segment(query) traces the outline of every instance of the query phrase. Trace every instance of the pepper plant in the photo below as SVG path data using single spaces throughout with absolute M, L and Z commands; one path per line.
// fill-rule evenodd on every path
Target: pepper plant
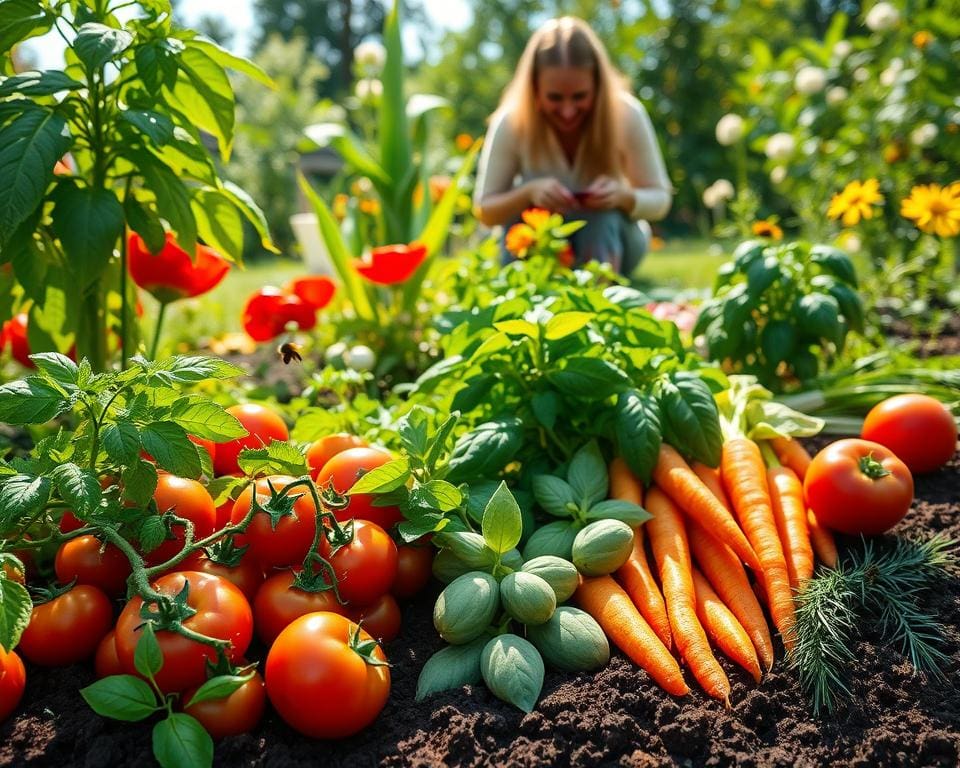
M 5 317 L 29 306 L 30 347 L 35 351 L 66 351 L 75 340 L 78 356 L 87 358 L 94 371 L 104 370 L 108 356 L 108 329 L 118 333 L 125 361 L 136 339 L 132 287 L 127 279 L 126 227 L 137 233 L 154 254 L 164 249 L 166 233 L 172 232 L 182 250 L 193 255 L 198 237 L 227 259 L 240 260 L 245 219 L 252 223 L 267 248 L 272 248 L 263 214 L 244 191 L 220 178 L 200 132 L 215 138 L 221 158 L 229 158 L 234 130 L 234 93 L 225 69 L 237 70 L 267 85 L 272 82 L 260 69 L 189 30 L 174 28 L 169 0 L 134 3 L 118 0 L 14 0 L 0 4 L 0 174 L 6 181 L 0 188 L 0 264 L 12 263 L 14 301 L 4 303 Z M 15 72 L 13 50 L 20 42 L 54 31 L 66 42 L 65 65 L 61 70 Z

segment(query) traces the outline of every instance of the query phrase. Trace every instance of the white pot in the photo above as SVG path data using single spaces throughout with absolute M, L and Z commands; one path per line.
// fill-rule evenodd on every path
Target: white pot
M 302 252 L 304 260 L 310 273 L 314 274 L 333 275 L 333 269 L 328 250 L 321 236 L 317 216 L 313 213 L 296 213 L 290 217 L 291 227 Z

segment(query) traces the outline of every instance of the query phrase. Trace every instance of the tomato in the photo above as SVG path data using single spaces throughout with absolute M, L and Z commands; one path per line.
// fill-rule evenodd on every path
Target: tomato
M 194 435 L 188 435 L 188 438 L 198 446 L 206 450 L 210 457 L 211 463 L 215 460 L 216 450 L 216 443 L 209 439 L 198 437 Z
M 216 575 L 226 579 L 238 587 L 251 604 L 257 592 L 264 581 L 264 576 L 262 570 L 251 557 L 245 556 L 235 565 L 228 565 L 209 558 L 205 553 L 199 551 L 191 554 L 181 563 L 180 570 L 189 570 Z
M 295 572 L 287 570 L 273 575 L 266 579 L 256 596 L 253 603 L 254 620 L 258 637 L 267 645 L 271 644 L 285 627 L 298 618 L 309 613 L 324 611 L 346 615 L 347 608 L 339 603 L 333 591 L 308 592 L 293 587 Z
M 61 517 L 59 524 L 59 529 L 61 533 L 68 533 L 81 528 L 86 524 L 74 515 L 73 510 L 65 509 Z
M 234 504 L 234 499 L 228 497 L 223 503 L 216 507 L 216 513 L 215 530 L 217 531 L 221 530 L 231 522 L 231 515 Z
M 90 585 L 77 585 L 48 601 L 34 606 L 29 623 L 21 637 L 19 649 L 28 660 L 36 664 L 46 666 L 64 666 L 88 659 L 94 654 L 102 638 L 110 631 L 113 620 L 113 610 L 109 598 L 99 589 Z
M 872 408 L 867 415 L 861 433 L 861 438 L 884 445 L 895 453 L 914 474 L 936 471 L 952 458 L 957 448 L 958 432 L 956 422 L 947 407 L 935 398 L 918 394 L 905 394 L 888 398 Z
M 242 314 L 242 326 L 253 341 L 268 341 L 283 333 L 292 322 L 303 332 L 315 327 L 317 310 L 295 294 L 273 286 L 265 286 L 255 292 L 247 299 Z
M 96 676 L 100 679 L 110 676 L 123 674 L 124 672 L 117 653 L 115 630 L 110 630 L 103 638 L 98 645 L 94 659 L 94 665 Z
M 347 615 L 351 620 L 360 624 L 373 638 L 382 643 L 391 642 L 399 635 L 402 620 L 400 608 L 395 599 L 390 593 L 383 595 L 370 605 L 348 610 Z
M 341 598 L 348 603 L 359 606 L 368 605 L 390 590 L 397 573 L 397 546 L 381 527 L 365 520 L 358 519 L 353 521 L 353 541 L 331 552 L 331 547 L 326 538 L 321 539 L 320 554 L 331 563 L 338 581 L 338 590 Z
M 176 515 L 191 521 L 194 526 L 194 542 L 214 533 L 216 520 L 216 509 L 212 499 L 204 486 L 196 481 L 164 473 L 159 475 L 157 486 L 153 497 L 160 513 L 171 511 Z M 174 538 L 166 540 L 158 547 L 147 554 L 145 560 L 150 566 L 165 562 L 182 550 L 184 545 L 185 527 L 181 525 L 175 525 L 170 528 Z
M 331 485 L 338 494 L 345 495 L 363 474 L 387 463 L 393 459 L 390 453 L 382 449 L 374 447 L 356 447 L 339 452 L 329 459 L 317 474 L 315 481 L 319 487 L 325 488 Z M 336 511 L 335 515 L 338 520 L 357 518 L 371 521 L 388 530 L 403 518 L 397 506 L 378 507 L 372 504 L 375 497 L 371 494 L 357 494 L 349 497 L 349 502 L 344 509 Z
M 127 579 L 131 572 L 130 562 L 120 549 L 109 543 L 105 545 L 93 535 L 82 535 L 62 543 L 56 554 L 54 566 L 58 581 L 65 584 L 75 580 L 79 584 L 89 584 L 97 587 L 110 597 L 122 597 L 126 592 Z
M 285 441 L 290 437 L 285 421 L 275 412 L 264 406 L 252 402 L 230 406 L 225 410 L 237 418 L 248 432 L 247 436 L 216 444 L 214 458 L 215 475 L 231 475 L 240 471 L 237 461 L 238 453 L 245 448 L 261 448 L 274 440 Z
M 253 620 L 250 605 L 239 589 L 227 580 L 210 574 L 186 571 L 181 571 L 162 576 L 152 586 L 162 594 L 173 596 L 182 592 L 185 584 L 190 583 L 186 604 L 197 612 L 183 622 L 185 627 L 214 638 L 231 641 L 231 645 L 226 654 L 231 663 L 237 663 L 245 653 L 252 638 Z M 206 662 L 216 660 L 216 649 L 169 630 L 160 630 L 155 633 L 165 661 L 154 679 L 164 693 L 181 691 L 193 686 L 202 684 L 206 678 Z M 135 675 L 134 654 L 137 643 L 141 636 L 140 628 L 143 623 L 140 613 L 143 602 L 141 597 L 135 596 L 123 608 L 116 626 L 116 649 L 121 665 L 126 673 Z
M 268 653 L 265 668 L 267 694 L 273 706 L 287 724 L 306 736 L 314 738 L 343 738 L 356 733 L 372 723 L 386 704 L 390 686 L 390 673 L 383 650 L 374 646 L 368 660 L 350 643 L 357 626 L 347 618 L 333 613 L 321 612 L 308 614 L 296 620 L 281 632 Z M 357 640 L 362 643 L 371 641 L 369 634 L 360 629 Z
M 193 705 L 188 704 L 200 686 L 193 688 L 184 693 L 182 700 L 185 704 L 184 712 L 196 718 L 204 727 L 213 739 L 220 739 L 252 731 L 259 723 L 264 713 L 266 701 L 266 690 L 263 677 L 256 671 L 252 678 L 227 697 L 203 701 Z
M 804 493 L 808 506 L 822 523 L 829 528 L 843 533 L 873 535 L 887 531 L 902 519 L 911 506 L 914 488 L 913 479 L 908 468 L 891 450 L 877 443 L 858 439 L 843 439 L 828 445 L 814 457 L 807 472 L 804 484 Z
M 319 438 L 313 442 L 306 453 L 306 457 L 311 476 L 315 481 L 321 469 L 333 456 L 346 450 L 359 447 L 367 447 L 368 443 L 362 438 L 346 433 L 336 433 Z
M 306 488 L 294 490 L 294 495 L 302 494 L 293 505 L 293 514 L 281 517 L 274 526 L 269 515 L 262 511 L 256 513 L 244 533 L 235 535 L 234 539 L 237 547 L 249 545 L 249 549 L 245 555 L 256 560 L 265 572 L 273 568 L 300 564 L 310 549 L 315 533 L 317 511 L 312 498 Z M 257 501 L 264 505 L 270 497 L 270 484 L 278 491 L 295 481 L 293 477 L 280 475 L 256 480 Z M 253 487 L 247 487 L 235 501 L 231 514 L 231 522 L 235 524 L 241 522 L 249 512 L 253 496 Z
M 405 544 L 398 546 L 397 574 L 391 589 L 393 595 L 400 598 L 409 598 L 419 593 L 430 581 L 432 574 L 432 566 L 434 555 L 433 547 L 429 544 Z
M 25 688 L 26 680 L 26 674 L 24 665 L 18 654 L 12 650 L 8 652 L 0 646 L 0 722 L 4 721 L 18 706 Z

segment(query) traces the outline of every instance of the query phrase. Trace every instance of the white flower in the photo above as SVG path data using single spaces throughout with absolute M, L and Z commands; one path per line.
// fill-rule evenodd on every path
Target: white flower
M 779 185 L 786 179 L 788 171 L 786 166 L 778 165 L 773 168 L 770 173 L 770 180 L 775 185 Z
M 936 138 L 939 132 L 937 126 L 932 123 L 924 123 L 914 129 L 910 135 L 910 140 L 916 147 L 926 147 L 932 144 Z
M 853 52 L 853 44 L 848 40 L 843 39 L 834 44 L 832 51 L 834 57 L 838 60 L 843 60 Z
M 379 79 L 365 78 L 357 81 L 355 88 L 356 96 L 362 101 L 367 101 L 382 95 L 383 87 L 382 83 Z
M 879 77 L 879 82 L 885 87 L 892 87 L 896 82 L 900 71 L 891 66 L 882 71 Z
M 768 158 L 775 161 L 780 161 L 788 159 L 794 152 L 796 148 L 796 144 L 795 140 L 791 134 L 784 132 L 779 132 L 769 137 L 766 142 L 764 150 Z
M 827 90 L 825 98 L 828 104 L 834 106 L 844 102 L 849 96 L 848 90 L 842 86 L 834 86 Z
M 374 71 L 378 71 L 382 69 L 386 60 L 386 49 L 380 42 L 374 41 L 366 41 L 358 44 L 354 51 L 354 58 L 357 64 L 363 68 Z
M 714 189 L 717 196 L 721 201 L 734 199 L 735 191 L 733 184 L 728 180 L 724 178 L 716 180 L 712 186 Z
M 718 143 L 724 146 L 729 146 L 734 144 L 742 138 L 744 133 L 744 120 L 738 115 L 730 113 L 723 116 L 718 122 L 715 130 Z
M 868 69 L 864 67 L 859 67 L 854 71 L 853 76 L 855 81 L 859 83 L 866 82 L 870 77 L 870 73 Z
M 801 68 L 797 71 L 794 80 L 794 85 L 798 93 L 805 95 L 812 95 L 821 92 L 826 86 L 827 78 L 825 70 L 819 67 L 807 65 Z
M 857 234 L 847 231 L 841 235 L 839 244 L 844 250 L 851 254 L 860 252 L 862 245 L 862 240 Z
M 372 370 L 376 362 L 376 356 L 372 349 L 365 345 L 357 345 L 348 349 L 344 356 L 344 361 L 347 367 L 355 371 L 363 372 Z
M 865 18 L 864 23 L 872 32 L 879 32 L 889 30 L 898 24 L 900 19 L 900 14 L 897 8 L 888 2 L 879 2 L 870 9 Z
M 705 207 L 709 209 L 714 209 L 719 205 L 720 201 L 715 188 L 712 184 L 704 190 L 702 197 L 703 202 Z

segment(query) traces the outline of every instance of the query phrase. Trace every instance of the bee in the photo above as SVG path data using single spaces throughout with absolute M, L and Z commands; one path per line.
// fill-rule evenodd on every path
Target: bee
M 293 342 L 285 342 L 277 348 L 278 355 L 282 360 L 284 364 L 289 364 L 293 359 L 302 363 L 302 346 Z

